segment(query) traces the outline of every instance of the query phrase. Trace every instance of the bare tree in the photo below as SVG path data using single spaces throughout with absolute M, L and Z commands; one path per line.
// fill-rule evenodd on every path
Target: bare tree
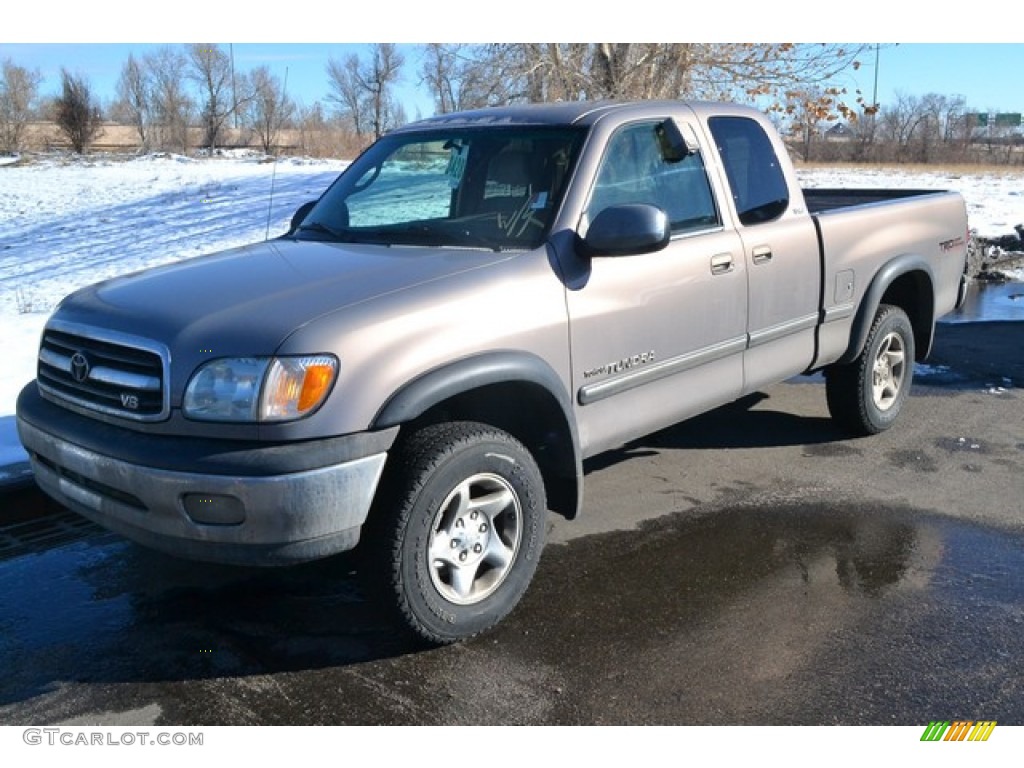
M 899 163 L 908 162 L 915 159 L 913 143 L 919 133 L 923 133 L 927 117 L 920 98 L 903 93 L 897 93 L 896 101 L 881 112 L 881 123 L 882 137 L 891 148 L 892 158 Z
M 964 161 L 967 157 L 970 147 L 973 125 L 963 96 L 954 96 L 949 100 L 944 118 L 944 142 L 952 158 L 958 161 Z
M 423 63 L 421 71 L 422 82 L 427 84 L 434 97 L 436 112 L 441 115 L 461 110 L 461 86 L 462 82 L 459 49 L 463 46 L 452 46 L 436 43 L 425 45 Z
M 114 112 L 123 120 L 134 127 L 138 135 L 140 148 L 144 151 L 149 149 L 151 141 L 150 131 L 152 119 L 152 74 L 144 65 L 131 54 L 123 66 L 116 88 L 118 99 L 113 108 Z
M 867 114 L 853 124 L 852 129 L 853 134 L 849 159 L 854 162 L 869 162 L 879 160 L 879 128 L 881 120 L 876 111 Z
M 496 46 L 476 46 L 465 44 L 446 44 L 432 43 L 424 46 L 421 72 L 421 82 L 426 84 L 434 97 L 435 110 L 441 114 L 511 102 L 507 91 L 508 79 L 504 71 L 519 66 L 507 49 Z
M 365 112 L 363 104 L 364 97 L 355 73 L 359 67 L 359 59 L 355 54 L 348 56 L 343 62 L 333 58 L 328 59 L 327 72 L 330 89 L 328 100 L 334 103 L 337 107 L 339 112 L 350 121 L 357 136 L 362 136 L 365 132 L 364 124 Z
M 62 93 L 54 101 L 55 114 L 54 119 L 59 129 L 67 138 L 75 151 L 80 154 L 84 153 L 101 132 L 101 114 L 93 96 L 88 81 L 84 76 L 71 74 L 65 69 L 61 69 Z
M 203 129 L 203 143 L 212 150 L 221 139 L 224 125 L 236 111 L 244 110 L 253 97 L 246 76 L 233 75 L 230 57 L 221 47 L 213 44 L 190 44 L 188 48 L 189 72 L 191 78 L 198 86 L 200 93 L 200 117 Z
M 263 66 L 252 71 L 250 79 L 253 96 L 248 112 L 249 123 L 258 136 L 264 152 L 270 153 L 282 128 L 291 119 L 295 112 L 295 105 L 287 96 L 279 79 L 271 74 L 267 67 Z
M 371 46 L 368 62 L 364 61 L 356 54 L 350 55 L 342 62 L 332 58 L 328 61 L 327 72 L 331 90 L 329 98 L 336 103 L 351 121 L 358 137 L 371 132 L 374 139 L 379 138 L 386 131 L 400 124 L 392 92 L 395 84 L 400 77 L 404 57 L 394 44 L 383 43 Z
M 187 152 L 189 145 L 188 129 L 194 106 L 188 94 L 184 83 L 187 60 L 180 51 L 170 46 L 165 46 L 145 57 L 145 67 L 152 83 L 151 100 L 153 123 L 154 144 L 164 149 Z
M 396 82 L 400 79 L 404 58 L 395 45 L 386 43 L 373 45 L 369 65 L 361 71 L 364 87 L 368 93 L 371 106 L 371 124 L 375 138 L 379 138 L 385 131 L 398 126 L 404 119 L 404 111 L 399 109 L 393 98 L 392 90 Z
M 783 99 L 786 90 L 817 85 L 828 88 L 831 80 L 848 68 L 857 66 L 857 59 L 866 46 L 794 44 L 620 43 L 530 43 L 477 46 L 458 50 L 459 60 L 469 62 L 489 80 L 500 78 L 502 83 L 491 83 L 496 102 L 631 98 L 644 99 L 689 97 L 746 100 L 756 97 Z M 425 76 L 435 91 L 453 69 L 451 58 L 426 57 L 432 74 Z M 441 54 L 451 53 L 442 46 Z M 444 65 L 438 74 L 437 63 Z
M 36 103 L 41 76 L 38 71 L 32 71 L 14 64 L 12 60 L 6 58 L 0 70 L 0 152 L 16 152 L 23 148 L 24 133 Z
M 944 141 L 951 143 L 959 143 L 962 139 L 966 122 L 967 106 L 965 99 L 961 94 L 950 98 L 948 102 L 944 120 Z
M 949 102 L 948 97 L 935 93 L 928 93 L 920 99 L 920 110 L 922 114 L 922 125 L 918 133 L 914 156 L 915 161 L 925 163 L 942 158 L 945 153 L 944 148 L 946 131 L 945 123 Z

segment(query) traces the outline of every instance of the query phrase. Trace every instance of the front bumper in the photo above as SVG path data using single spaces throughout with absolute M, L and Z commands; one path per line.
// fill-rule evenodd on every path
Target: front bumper
M 208 561 L 249 565 L 281 565 L 321 558 L 356 546 L 396 430 L 290 444 L 259 445 L 220 440 L 202 440 L 149 435 L 91 420 L 41 399 L 33 382 L 19 396 L 17 426 L 39 486 L 48 494 L 84 516 L 139 543 L 178 556 Z

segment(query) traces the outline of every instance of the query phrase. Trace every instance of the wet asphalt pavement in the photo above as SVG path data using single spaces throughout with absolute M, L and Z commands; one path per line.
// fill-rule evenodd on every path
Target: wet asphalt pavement
M 933 366 L 919 381 L 898 426 L 874 438 L 848 441 L 831 427 L 820 381 L 790 381 L 589 462 L 584 518 L 571 523 L 552 517 L 550 539 L 534 584 L 517 610 L 493 632 L 458 646 L 435 649 L 410 648 L 362 598 L 349 557 L 283 570 L 264 571 L 193 564 L 150 552 L 107 533 L 29 490 L 0 496 L 0 724 L 210 725 L 225 724 L 923 724 L 936 719 L 992 720 L 1024 725 L 1024 454 L 1024 325 L 942 326 Z

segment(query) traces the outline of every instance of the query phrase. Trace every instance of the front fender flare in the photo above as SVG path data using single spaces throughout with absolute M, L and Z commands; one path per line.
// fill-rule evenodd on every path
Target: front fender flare
M 377 430 L 403 425 L 417 418 L 436 406 L 459 395 L 499 384 L 528 384 L 541 389 L 556 405 L 565 424 L 561 425 L 569 439 L 569 445 L 564 445 L 551 456 L 547 465 L 560 479 L 569 483 L 559 507 L 570 518 L 579 513 L 582 503 L 582 455 L 572 401 L 560 377 L 546 361 L 531 353 L 514 350 L 497 350 L 470 356 L 423 373 L 402 386 L 389 397 L 373 419 L 370 429 Z

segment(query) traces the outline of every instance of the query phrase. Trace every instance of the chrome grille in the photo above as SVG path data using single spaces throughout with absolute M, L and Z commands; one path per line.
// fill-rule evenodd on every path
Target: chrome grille
M 55 397 L 89 409 L 137 420 L 158 420 L 167 417 L 166 356 L 154 343 L 124 335 L 94 330 L 56 328 L 51 326 L 44 331 L 38 356 L 37 380 L 41 390 Z

